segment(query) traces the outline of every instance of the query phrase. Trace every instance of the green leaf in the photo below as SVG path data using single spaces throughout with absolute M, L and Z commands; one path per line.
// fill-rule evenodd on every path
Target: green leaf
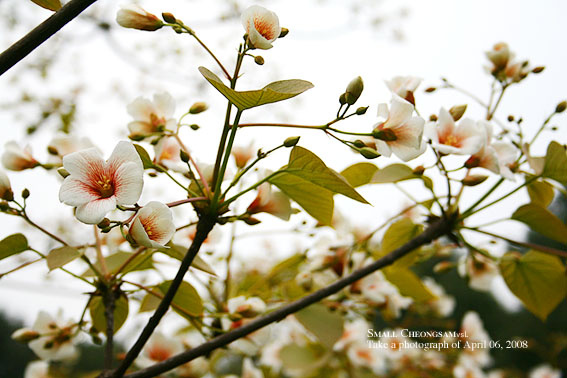
M 411 219 L 404 217 L 391 225 L 386 231 L 383 237 L 379 254 L 374 256 L 377 258 L 384 256 L 389 253 L 402 246 L 421 233 L 423 229 L 423 227 L 412 222 Z M 409 253 L 395 262 L 394 265 L 399 267 L 403 266 L 407 267 L 413 264 L 416 258 L 416 250 Z
M 125 274 L 134 271 L 153 269 L 153 264 L 152 259 L 147 255 L 152 253 L 151 249 L 144 252 L 146 253 L 142 253 L 133 258 L 121 272 Z M 112 255 L 106 257 L 106 266 L 110 273 L 116 273 L 129 258 L 134 254 L 130 252 L 119 251 Z M 94 273 L 89 267 L 82 275 L 82 277 L 92 277 L 96 275 Z M 98 260 L 94 265 L 99 272 L 103 268 Z
M 105 306 L 102 297 L 96 296 L 90 301 L 89 308 L 92 322 L 94 327 L 100 332 L 106 333 L 106 328 Z M 129 305 L 127 297 L 125 295 L 121 295 L 115 302 L 114 319 L 114 328 L 113 326 L 114 335 L 119 330 L 126 320 L 129 312 Z
M 142 300 L 140 305 L 139 312 L 147 312 L 155 310 L 158 306 L 161 301 L 162 300 L 158 297 L 154 295 L 147 293 Z
M 548 146 L 547 152 L 545 157 L 545 161 L 544 168 L 542 174 L 543 177 L 547 177 L 555 180 L 563 184 L 567 184 L 567 156 L 566 147 L 554 141 L 552 141 Z
M 28 250 L 28 242 L 25 236 L 21 233 L 17 233 L 9 236 L 0 241 L 0 260 L 8 257 L 22 252 Z
M 57 248 L 50 251 L 46 258 L 48 267 L 50 271 L 61 267 L 81 256 L 81 253 L 77 249 L 70 246 L 62 246 L 64 247 Z
M 413 173 L 413 169 L 406 165 L 400 163 L 396 163 L 385 167 L 377 171 L 372 178 L 371 183 L 375 183 L 379 184 L 384 183 L 393 183 L 413 179 L 421 179 L 426 187 L 430 189 L 434 188 L 432 180 L 428 177 L 423 175 L 417 175 Z
M 154 165 L 148 153 L 142 146 L 137 144 L 133 144 L 143 164 L 143 168 L 146 169 L 154 168 Z
M 54 11 L 58 11 L 62 6 L 60 0 L 31 0 L 31 1 L 40 6 L 46 9 Z
M 387 280 L 397 287 L 401 295 L 413 298 L 417 302 L 426 302 L 436 298 L 416 274 L 407 268 L 400 268 L 391 266 L 383 270 L 385 276 Z
M 538 205 L 542 207 L 547 208 L 553 200 L 555 194 L 553 186 L 547 182 L 543 181 L 534 181 L 527 186 L 528 193 L 532 204 Z
M 334 205 L 333 193 L 330 191 L 292 174 L 282 172 L 272 178 L 268 181 L 276 186 L 285 194 L 302 207 L 305 211 L 324 225 L 331 225 L 333 213 Z
M 350 185 L 356 188 L 360 186 L 365 185 L 371 182 L 374 175 L 379 169 L 373 164 L 365 162 L 361 162 L 348 167 L 340 173 L 348 181 Z
M 325 165 L 323 161 L 307 149 L 297 146 L 291 151 L 288 165 L 283 167 L 268 181 L 275 185 L 283 192 L 296 202 L 311 215 L 325 225 L 331 225 L 334 204 L 333 194 L 338 193 L 363 203 L 368 203 L 348 182 L 345 178 Z
M 567 278 L 565 266 L 558 257 L 531 250 L 522 256 L 517 253 L 508 253 L 500 260 L 500 271 L 507 285 L 510 289 L 524 304 L 527 309 L 544 321 L 547 317 L 567 295 Z
M 326 351 L 322 346 L 315 344 L 308 344 L 304 346 L 300 346 L 297 344 L 288 344 L 281 349 L 279 355 L 282 361 L 283 366 L 289 369 L 296 369 L 300 370 L 307 375 L 307 370 L 313 369 L 317 367 L 317 362 L 325 355 Z
M 171 248 L 159 251 L 167 255 L 180 261 L 182 261 L 187 251 L 186 247 L 169 242 L 167 245 Z M 215 276 L 217 275 L 211 266 L 198 255 L 196 255 L 191 265 L 194 268 Z
M 511 218 L 521 222 L 529 226 L 532 230 L 552 239 L 563 243 L 567 243 L 567 227 L 563 222 L 547 209 L 535 204 L 531 203 L 519 207 L 513 214 Z
M 195 288 L 184 280 L 179 287 L 173 299 L 172 303 L 178 307 L 183 311 L 173 310 L 182 316 L 189 319 L 191 316 L 196 317 L 202 314 L 203 310 L 203 304 L 201 299 Z M 165 295 L 170 286 L 172 281 L 166 281 L 157 286 L 161 293 Z
M 339 340 L 343 333 L 344 320 L 342 316 L 335 312 L 330 311 L 327 307 L 321 304 L 314 304 L 294 314 L 296 319 L 322 343 L 325 346 L 331 350 L 338 339 Z
M 219 77 L 204 67 L 199 67 L 199 70 L 206 80 L 211 84 L 232 103 L 241 110 L 249 109 L 255 107 L 288 99 L 296 96 L 313 87 L 313 84 L 307 81 L 294 79 L 290 80 L 277 81 L 269 84 L 260 90 L 244 91 L 236 91 L 226 86 Z

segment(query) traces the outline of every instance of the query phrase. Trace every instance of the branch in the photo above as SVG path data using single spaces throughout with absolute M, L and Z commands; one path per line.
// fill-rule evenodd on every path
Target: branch
M 195 348 L 188 350 L 157 364 L 127 375 L 123 378 L 148 378 L 157 376 L 174 368 L 213 351 L 272 323 L 282 320 L 287 316 L 294 313 L 331 295 L 336 293 L 362 278 L 374 272 L 391 264 L 413 250 L 432 241 L 449 232 L 453 227 L 455 219 L 446 219 L 442 218 L 430 226 L 422 233 L 399 248 L 369 265 L 362 268 L 328 286 L 280 308 L 243 326 L 212 339 Z
M 215 224 L 215 219 L 205 215 L 201 217 L 197 227 L 196 235 L 189 249 L 183 259 L 176 275 L 163 299 L 146 325 L 136 342 L 128 352 L 120 366 L 113 372 L 109 375 L 102 376 L 109 376 L 113 378 L 122 377 L 128 368 L 133 362 L 140 352 L 169 308 L 172 301 L 187 271 L 198 252 L 202 244 Z
M 106 329 L 106 337 L 107 337 L 105 345 L 104 362 L 104 369 L 108 370 L 112 369 L 112 364 L 114 357 L 114 341 L 113 337 L 114 331 L 114 322 L 115 300 L 115 295 L 112 287 L 105 286 L 103 293 L 103 301 L 105 309 Z
M 61 29 L 65 25 L 76 17 L 97 0 L 72 0 L 64 6 L 50 17 L 39 25 L 10 47 L 0 54 L 0 75 L 3 74 Z

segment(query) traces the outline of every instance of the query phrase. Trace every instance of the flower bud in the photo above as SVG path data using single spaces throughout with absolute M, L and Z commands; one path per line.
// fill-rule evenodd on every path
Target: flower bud
M 190 128 L 195 131 L 201 128 L 200 127 L 200 126 L 196 124 L 192 124 L 191 123 Z
M 62 177 L 65 178 L 71 174 L 65 169 L 66 168 L 61 167 L 57 169 L 57 173 Z
M 100 229 L 108 228 L 110 225 L 110 220 L 108 218 L 104 218 L 102 221 L 97 224 L 97 227 Z
M 412 172 L 413 174 L 418 176 L 422 176 L 425 170 L 425 167 L 422 165 L 418 165 L 420 166 L 415 167 Z
M 11 336 L 12 339 L 19 342 L 27 343 L 40 337 L 40 334 L 32 329 L 23 328 L 15 331 Z
M 346 104 L 347 100 L 346 102 L 346 93 L 344 93 L 340 95 L 339 100 L 340 104 L 342 105 Z
M 537 74 L 541 73 L 545 68 L 544 66 L 538 66 L 532 69 L 532 73 Z
M 263 65 L 265 62 L 263 57 L 261 56 L 255 56 L 254 58 L 254 62 L 258 65 Z
M 563 101 L 557 105 L 555 111 L 555 113 L 561 113 L 565 111 L 567 107 L 567 102 L 565 101 Z
M 363 147 L 358 150 L 361 155 L 367 159 L 373 159 L 379 157 L 380 155 L 377 151 L 369 147 Z
M 462 181 L 463 185 L 468 186 L 475 186 L 480 184 L 485 181 L 488 177 L 489 176 L 481 175 L 467 175 Z
M 440 262 L 433 267 L 433 271 L 436 273 L 443 273 L 447 272 L 455 266 L 456 265 L 452 262 L 448 261 L 443 261 L 441 262 Z
M 23 199 L 25 199 L 29 198 L 30 194 L 30 193 L 29 189 L 25 188 L 22 192 L 21 195 Z
M 290 137 L 286 139 L 283 143 L 284 146 L 288 148 L 291 147 L 295 146 L 298 142 L 300 138 L 299 136 L 294 136 L 296 137 Z
M 429 118 L 429 121 L 434 122 L 436 122 L 438 119 L 437 115 L 433 114 L 431 114 Z
M 367 111 L 369 107 L 367 106 L 365 107 L 360 107 L 356 110 L 356 114 L 359 115 L 364 115 Z
M 116 20 L 119 25 L 126 28 L 148 31 L 154 31 L 160 29 L 165 24 L 154 15 L 146 11 L 137 5 L 132 4 L 130 5 L 124 6 L 118 11 Z
M 431 93 L 437 90 L 437 88 L 435 87 L 429 87 L 425 89 L 426 94 L 427 93 Z
M 177 20 L 173 14 L 168 12 L 164 12 L 163 14 L 162 12 L 162 17 L 164 21 L 168 23 L 174 24 L 178 21 Z
M 360 148 L 366 147 L 366 144 L 361 140 L 358 139 L 354 141 L 353 144 L 355 147 Z
M 189 111 L 190 114 L 198 114 L 203 112 L 207 110 L 208 109 L 208 105 L 206 103 L 202 102 L 195 102 L 191 107 Z
M 47 147 L 47 150 L 50 155 L 59 155 L 59 153 L 56 147 L 50 145 L 50 146 Z
M 184 163 L 188 163 L 189 161 L 189 155 L 182 149 L 181 148 L 179 152 L 180 158 Z
M 465 104 L 461 105 L 458 105 L 454 106 L 449 109 L 449 113 L 450 113 L 452 117 L 455 122 L 462 118 L 467 108 L 467 105 Z
M 278 38 L 284 38 L 289 33 L 289 29 L 288 29 L 284 27 L 282 27 L 281 30 L 280 34 Z
M 247 217 L 242 219 L 247 225 L 252 225 L 250 226 L 256 225 L 262 222 L 256 218 L 252 217 Z
M 0 198 L 5 200 L 8 201 L 12 201 L 13 199 L 13 192 L 11 188 L 11 185 L 8 176 L 2 171 L 0 171 Z
M 346 90 L 345 95 L 346 102 L 350 105 L 353 105 L 358 99 L 362 93 L 364 87 L 362 79 L 359 75 L 349 83 Z

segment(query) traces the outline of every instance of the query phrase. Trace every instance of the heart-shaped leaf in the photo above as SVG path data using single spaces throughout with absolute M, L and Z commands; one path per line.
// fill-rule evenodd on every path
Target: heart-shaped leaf
M 554 141 L 549 144 L 545 158 L 545 162 L 544 167 L 542 174 L 543 177 L 547 177 L 555 180 L 563 184 L 567 184 L 567 154 L 566 147 Z
M 513 214 L 511 218 L 521 222 L 529 226 L 532 230 L 552 239 L 563 243 L 567 243 L 567 226 L 555 215 L 545 208 L 533 203 L 520 206 Z
M 9 236 L 0 241 L 0 260 L 27 250 L 28 248 L 28 242 L 25 236 L 21 233 L 17 233 Z
M 374 175 L 379 169 L 373 164 L 365 162 L 361 162 L 348 167 L 340 173 L 354 188 L 365 185 L 371 182 Z
M 89 308 L 93 326 L 100 332 L 106 333 L 107 326 L 104 302 L 100 295 L 92 298 L 89 304 Z M 126 320 L 129 312 L 129 305 L 127 297 L 125 295 L 121 295 L 115 302 L 115 308 L 113 318 L 113 330 L 115 334 L 119 330 Z
M 553 200 L 555 194 L 553 186 L 547 182 L 543 181 L 535 181 L 528 184 L 527 188 L 531 203 L 538 205 L 545 208 L 548 207 Z
M 428 176 L 418 175 L 413 172 L 413 169 L 406 165 L 400 163 L 396 163 L 385 167 L 376 171 L 370 182 L 379 184 L 382 183 L 393 183 L 413 179 L 421 179 L 427 188 L 432 189 L 433 187 L 433 182 Z
M 524 304 L 527 309 L 544 321 L 547 317 L 567 295 L 567 281 L 566 268 L 559 257 L 546 254 L 532 250 L 521 256 L 517 253 L 508 253 L 501 260 L 499 265 L 502 276 L 510 289 Z
M 309 331 L 325 346 L 331 350 L 343 333 L 344 318 L 340 314 L 331 311 L 325 306 L 321 304 L 314 304 L 294 314 L 296 319 Z
M 70 246 L 66 246 L 57 248 L 50 251 L 46 259 L 48 267 L 50 271 L 62 267 L 67 264 L 81 256 L 81 253 L 76 249 Z
M 176 292 L 172 302 L 177 307 L 183 311 L 179 311 L 174 308 L 174 310 L 182 316 L 188 318 L 188 315 L 196 317 L 202 314 L 203 310 L 203 304 L 201 299 L 195 288 L 187 282 L 183 281 Z M 170 287 L 172 281 L 166 281 L 157 286 L 160 292 L 165 295 Z
M 241 110 L 244 110 L 259 106 L 284 100 L 294 97 L 313 87 L 313 84 L 307 81 L 297 79 L 278 81 L 271 83 L 259 90 L 245 91 L 237 91 L 226 86 L 219 77 L 204 67 L 199 67 L 199 70 L 206 80 L 212 85 L 232 103 Z

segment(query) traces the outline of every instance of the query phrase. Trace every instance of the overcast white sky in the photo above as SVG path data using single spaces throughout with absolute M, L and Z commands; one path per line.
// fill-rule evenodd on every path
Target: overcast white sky
M 442 75 L 486 100 L 491 78 L 483 72 L 484 54 L 495 42 L 506 41 L 519 58 L 528 58 L 533 65 L 546 65 L 544 73 L 530 78 L 520 86 L 511 88 L 501 107 L 500 118 L 504 119 L 509 113 L 524 116 L 525 126 L 534 132 L 556 104 L 567 97 L 567 54 L 563 53 L 565 47 L 567 3 L 561 0 L 533 1 L 447 0 L 359 1 L 362 11 L 357 17 L 347 11 L 348 1 L 261 1 L 279 15 L 281 24 L 291 30 L 289 36 L 276 42 L 273 49 L 262 53 L 270 70 L 247 64 L 239 88 L 244 89 L 262 86 L 269 80 L 299 78 L 314 82 L 315 88 L 288 103 L 251 111 L 244 116 L 244 122 L 273 121 L 288 121 L 317 124 L 329 121 L 336 111 L 337 97 L 353 77 L 362 75 L 366 87 L 359 104 L 372 106 L 366 115 L 342 127 L 369 131 L 375 121 L 376 104 L 391 99 L 383 81 L 397 75 L 413 75 L 425 78 L 421 89 L 438 84 Z M 159 44 L 148 51 L 151 57 L 164 55 L 164 65 L 155 69 L 160 75 L 154 78 L 143 75 L 117 55 L 102 36 L 90 35 L 93 27 L 77 22 L 64 29 L 63 33 L 74 33 L 86 39 L 86 43 L 75 43 L 62 49 L 60 60 L 63 73 L 50 81 L 51 88 L 63 93 L 73 87 L 73 71 L 77 56 L 89 57 L 86 67 L 90 103 L 83 103 L 79 115 L 79 134 L 88 136 L 108 155 L 117 141 L 126 137 L 129 118 L 125 110 L 126 104 L 139 94 L 148 97 L 155 91 L 168 90 L 179 98 L 178 115 L 194 101 L 203 100 L 203 94 L 196 92 L 192 80 L 202 80 L 196 70 L 199 65 L 217 69 L 207 56 L 190 54 L 176 66 L 167 57 L 169 44 L 180 46 L 179 37 L 168 31 L 150 34 L 124 30 L 117 32 L 117 41 L 126 48 L 126 54 L 139 50 L 136 44 L 148 41 Z M 85 300 L 71 296 L 81 291 L 68 279 L 58 279 L 40 287 L 37 278 L 43 269 L 31 270 L 0 280 L 0 294 L 4 310 L 32 322 L 39 308 L 54 311 L 63 305 L 67 315 L 78 316 Z M 190 25 L 219 53 L 219 57 L 231 67 L 242 30 L 238 19 L 216 28 L 202 3 L 168 0 L 139 2 L 151 12 L 170 11 Z M 216 150 L 215 142 L 224 112 L 224 100 L 211 88 L 204 93 L 212 109 L 197 120 L 204 127 L 196 134 L 186 134 L 189 146 L 201 160 L 211 160 Z M 57 214 L 70 210 L 57 202 L 58 180 L 50 175 L 32 183 L 36 171 L 9 175 L 15 187 L 32 186 L 31 207 L 43 208 L 36 213 Z M 363 221 L 384 219 L 401 209 L 403 197 L 387 189 L 363 188 L 363 194 L 373 199 L 374 208 L 366 208 L 339 198 L 336 202 Z M 331 167 L 341 170 L 357 158 L 342 146 L 315 133 L 304 133 L 300 144 L 314 150 Z M 480 119 L 484 114 L 465 97 L 451 92 L 430 94 L 416 94 L 419 109 L 424 116 L 438 112 L 440 106 L 450 107 L 462 103 L 471 103 L 467 116 Z M 255 138 L 257 146 L 276 145 L 296 131 L 256 129 L 240 133 L 237 144 L 247 144 L 248 138 Z M 11 139 L 24 143 L 23 125 L 14 124 L 9 113 L 4 109 L 0 114 L 1 143 Z M 21 73 L 15 70 L 0 78 L 0 99 L 10 99 L 10 79 Z M 111 21 L 119 6 L 114 2 L 100 0 L 91 10 L 106 13 Z M 41 157 L 49 132 L 30 142 Z M 567 142 L 565 117 L 557 119 L 561 130 L 553 137 L 563 143 Z M 367 26 L 374 17 L 384 17 L 384 27 L 373 30 Z M 0 216 L 2 230 L 14 230 L 13 218 Z M 181 72 L 186 76 L 176 83 L 164 78 L 164 73 Z M 286 161 L 287 154 L 281 153 L 270 165 L 276 169 Z M 500 229 L 517 234 L 523 230 L 516 222 Z M 40 10 L 28 16 L 38 22 L 49 13 Z M 134 55 L 134 61 L 149 61 L 147 47 L 144 54 Z M 409 14 L 404 20 L 397 17 L 400 7 L 407 7 Z M 405 37 L 401 42 L 392 39 L 394 28 Z M 193 52 L 194 44 L 188 37 L 181 43 Z M 2 35 L 0 48 L 16 38 Z M 121 101 L 108 94 L 116 91 L 123 95 Z M 57 295 L 53 295 L 49 285 L 57 287 Z M 41 84 L 36 91 L 45 92 L 47 88 Z M 510 213 L 514 209 L 509 205 L 502 210 Z M 544 143 L 536 147 L 543 154 Z M 240 1 L 244 7 L 254 2 Z M 50 49 L 50 41 L 40 49 Z M 28 90 L 34 91 L 33 80 Z M 10 233 L 2 231 L 2 238 Z

